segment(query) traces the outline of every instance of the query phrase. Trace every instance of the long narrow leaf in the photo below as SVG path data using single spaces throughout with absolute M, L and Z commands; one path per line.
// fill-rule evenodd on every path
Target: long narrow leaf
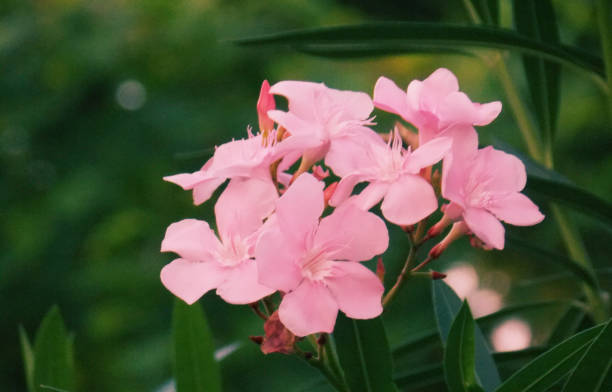
M 570 306 L 566 311 L 555 327 L 552 331 L 548 339 L 548 345 L 555 345 L 575 334 L 584 319 L 585 315 L 584 309 L 572 306 Z
M 34 390 L 41 391 L 49 387 L 71 391 L 74 391 L 74 365 L 72 361 L 73 356 L 70 351 L 71 347 L 69 336 L 57 306 L 53 306 L 45 316 L 37 332 L 34 347 L 34 367 L 33 376 Z
M 474 334 L 475 324 L 469 308 L 468 303 L 464 301 L 450 328 L 444 354 L 444 370 L 446 382 L 450 392 L 466 392 L 478 390 L 478 384 L 475 375 L 475 365 Z
M 348 386 L 352 392 L 388 392 L 397 391 L 392 378 L 392 361 L 384 326 L 381 319 L 359 320 L 351 319 L 340 313 L 334 329 L 334 337 L 336 341 L 337 352 Z
M 24 367 L 25 376 L 27 388 L 29 392 L 34 392 L 35 390 L 33 381 L 34 367 L 34 354 L 29 340 L 26 332 L 24 328 L 20 324 L 19 329 L 19 335 L 21 348 L 22 352 L 22 356 Z
M 210 331 L 203 312 L 198 303 L 190 306 L 176 298 L 174 307 L 172 329 L 174 345 L 174 376 L 177 392 L 221 392 L 221 383 L 219 366 L 214 357 L 214 348 Z
M 432 292 L 434 307 L 438 328 L 442 341 L 446 343 L 452 322 L 461 307 L 461 301 L 452 289 L 444 282 L 440 281 L 432 281 Z M 501 382 L 497 368 L 491 356 L 491 352 L 485 338 L 477 325 L 474 332 L 475 344 L 476 372 L 476 376 L 480 384 L 488 391 L 494 390 Z
M 560 96 L 561 68 L 559 64 L 546 60 L 529 56 L 523 56 L 523 64 L 528 83 L 528 87 L 533 103 L 534 113 L 539 122 L 542 138 L 549 147 L 552 143 L 555 133 Z M 514 20 L 518 32 L 537 41 L 554 45 L 559 45 L 559 36 L 554 9 L 550 0 L 514 0 Z
M 531 392 L 544 391 L 548 388 L 556 383 L 564 376 L 573 369 L 594 338 L 602 331 L 604 325 L 600 325 L 584 331 L 568 339 L 544 353 L 515 373 L 498 388 L 495 392 Z
M 612 364 L 612 320 L 609 320 L 599 334 L 593 341 L 573 372 L 564 387 L 564 392 L 580 391 L 589 392 L 598 392 L 605 379 L 608 375 Z
M 469 26 L 433 23 L 403 22 L 382 22 L 378 23 L 318 28 L 289 31 L 257 37 L 234 40 L 237 45 L 281 44 L 294 46 L 298 49 L 308 50 L 310 45 L 344 44 L 349 46 L 357 44 L 387 45 L 387 50 L 397 43 L 397 53 L 403 53 L 408 45 L 449 48 L 459 47 L 478 47 L 516 50 L 523 53 L 548 59 L 557 62 L 585 69 L 601 76 L 604 75 L 602 59 L 598 57 L 568 46 L 547 44 L 529 38 L 510 30 L 477 26 Z

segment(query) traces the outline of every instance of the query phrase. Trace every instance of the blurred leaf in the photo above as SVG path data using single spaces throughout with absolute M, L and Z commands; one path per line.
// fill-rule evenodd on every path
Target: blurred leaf
M 443 342 L 446 343 L 447 338 L 450 331 L 453 320 L 461 307 L 461 301 L 452 289 L 443 281 L 432 281 L 432 292 L 434 305 L 434 309 L 439 332 Z M 482 333 L 479 327 L 475 326 L 474 331 L 475 347 L 476 369 L 476 378 L 486 391 L 494 390 L 501 382 L 498 371 L 492 357 L 485 338 Z
M 34 368 L 34 354 L 30 343 L 27 334 L 22 325 L 19 325 L 19 335 L 21 348 L 27 388 L 29 392 L 35 391 L 34 386 L 33 380 Z
M 539 247 L 530 242 L 518 238 L 507 233 L 506 240 L 506 246 L 511 249 L 521 252 L 528 253 L 541 259 L 555 263 L 565 268 L 593 288 L 597 287 L 596 279 L 589 270 L 579 263 L 561 254 L 554 253 L 548 250 Z
M 389 43 L 381 42 L 375 43 L 354 43 L 324 44 L 315 44 L 296 47 L 299 51 L 308 54 L 322 57 L 347 59 L 354 58 L 372 57 L 394 55 L 399 53 L 404 54 L 434 54 L 457 55 L 470 57 L 474 57 L 474 53 L 464 49 L 453 47 L 419 45 L 415 43 L 403 44 L 399 42 L 391 42 Z
M 57 306 L 53 306 L 46 315 L 39 328 L 36 335 L 34 349 L 34 358 L 33 385 L 37 391 L 48 389 L 46 386 L 70 391 L 74 390 L 74 365 L 72 359 L 74 355 L 70 352 L 71 346 L 68 334 Z
M 565 205 L 585 214 L 587 214 L 599 220 L 608 225 L 612 226 L 612 204 L 585 190 L 573 184 L 552 179 L 541 178 L 541 177 L 528 176 L 527 190 L 539 196 Z
M 175 299 L 173 315 L 174 366 L 174 377 L 177 392 L 210 392 L 221 391 L 221 382 L 219 366 L 214 357 L 214 348 L 211 333 L 203 312 L 199 304 L 188 305 L 179 299 Z
M 585 316 L 584 310 L 574 306 L 570 306 L 556 325 L 550 335 L 548 341 L 548 345 L 556 345 L 574 334 L 582 322 Z
M 574 368 L 582 355 L 587 349 L 592 341 L 600 332 L 603 328 L 603 324 L 581 332 L 568 339 L 539 356 L 514 374 L 499 387 L 496 392 L 528 392 L 544 391 L 556 383 L 565 375 Z
M 448 387 L 451 392 L 465 392 L 483 390 L 476 381 L 475 372 L 474 336 L 475 324 L 468 305 L 465 300 L 460 309 L 451 326 L 448 336 L 444 353 L 444 370 L 446 382 Z
M 533 111 L 539 123 L 541 135 L 547 146 L 551 146 L 554 137 L 559 108 L 560 94 L 561 70 L 560 65 L 543 59 L 523 55 L 523 63 L 529 91 L 533 102 Z M 559 44 L 559 36 L 555 13 L 550 0 L 514 0 L 514 17 L 516 28 L 518 32 L 537 41 L 550 44 L 555 46 Z
M 383 322 L 380 317 L 367 320 L 355 320 L 339 314 L 333 334 L 336 342 L 338 356 L 343 369 L 346 381 L 351 391 L 356 392 L 363 391 L 374 392 L 397 391 L 392 379 L 392 361 Z
M 487 24 L 495 26 L 499 25 L 499 0 L 473 0 L 473 4 L 481 19 Z
M 612 318 L 606 324 L 597 337 L 595 338 L 586 352 L 580 360 L 564 387 L 563 391 L 571 392 L 574 391 L 597 392 L 599 391 L 606 377 L 609 373 L 612 365 Z
M 359 48 L 354 45 L 370 44 L 369 49 L 376 54 L 378 45 L 382 45 L 388 50 L 395 48 L 397 53 L 402 53 L 414 45 L 420 48 L 427 47 L 434 48 L 479 47 L 516 50 L 522 53 L 540 57 L 553 61 L 582 68 L 600 75 L 604 75 L 602 59 L 577 49 L 563 45 L 552 45 L 528 38 L 511 30 L 477 26 L 468 26 L 433 23 L 405 22 L 381 22 L 369 24 L 316 28 L 290 31 L 250 38 L 237 39 L 232 42 L 241 45 L 283 44 L 292 46 L 299 50 L 309 51 L 315 44 L 320 50 L 323 45 L 335 45 L 335 50 L 342 50 L 347 54 L 353 50 L 367 56 L 368 48 Z

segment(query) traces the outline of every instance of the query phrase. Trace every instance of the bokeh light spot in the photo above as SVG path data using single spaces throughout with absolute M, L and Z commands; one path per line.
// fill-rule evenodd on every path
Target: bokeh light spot
M 115 96 L 118 104 L 125 110 L 134 111 L 139 109 L 146 103 L 146 90 L 143 84 L 136 80 L 130 79 L 131 80 L 126 80 L 119 84 Z

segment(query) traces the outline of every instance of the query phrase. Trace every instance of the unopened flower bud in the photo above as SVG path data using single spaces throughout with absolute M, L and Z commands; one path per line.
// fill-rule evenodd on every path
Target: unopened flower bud
M 385 270 L 384 264 L 382 258 L 383 257 L 379 257 L 377 261 L 376 270 L 376 274 L 380 281 L 384 283 L 384 276 L 386 271 Z
M 260 345 L 263 343 L 263 339 L 265 339 L 261 336 L 249 336 L 249 339 L 255 343 L 255 344 Z
M 274 121 L 268 116 L 267 111 L 275 109 L 275 105 L 274 96 L 269 93 L 270 85 L 268 81 L 264 80 L 261 87 L 259 98 L 257 102 L 257 108 L 259 123 L 259 127 L 262 134 L 266 134 L 274 129 Z
M 446 249 L 450 244 L 460 237 L 468 232 L 468 228 L 463 221 L 454 223 L 451 229 L 444 239 L 432 248 L 429 253 L 430 258 L 434 259 L 440 256 Z
M 338 183 L 337 181 L 332 183 L 324 190 L 324 202 L 326 206 L 329 204 L 329 201 L 333 195 L 338 185 Z
M 330 173 L 329 174 L 329 170 L 324 170 L 321 166 L 317 165 L 314 165 L 312 171 L 313 169 L 313 173 L 314 177 L 318 179 L 318 180 L 322 180 L 328 177 Z
M 438 280 L 446 278 L 447 275 L 446 274 L 435 271 L 431 271 L 431 274 L 432 280 Z

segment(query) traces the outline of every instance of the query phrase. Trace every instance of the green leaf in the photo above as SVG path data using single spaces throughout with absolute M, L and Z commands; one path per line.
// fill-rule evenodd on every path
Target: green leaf
M 333 332 L 336 343 L 337 352 L 348 386 L 352 392 L 366 391 L 371 392 L 388 392 L 397 391 L 392 379 L 392 361 L 384 326 L 381 317 L 367 320 L 359 320 L 351 319 L 340 313 Z
M 508 233 L 506 236 L 506 247 L 519 252 L 526 253 L 537 257 L 541 260 L 552 262 L 563 267 L 590 286 L 596 289 L 597 285 L 596 280 L 592 273 L 581 264 L 571 259 L 564 255 L 552 252 L 548 250 L 539 247 L 530 242 L 522 240 Z
M 571 305 L 566 311 L 551 333 L 548 339 L 548 344 L 552 346 L 561 342 L 574 334 L 578 329 L 585 317 L 585 313 L 583 309 Z
M 573 369 L 594 338 L 602 331 L 604 325 L 600 325 L 581 332 L 566 340 L 542 354 L 515 373 L 498 388 L 495 392 L 531 392 L 544 391 L 556 383 L 564 376 Z
M 70 339 L 57 306 L 53 306 L 45 316 L 37 332 L 34 347 L 34 362 L 33 379 L 34 391 L 41 391 L 48 390 L 48 387 L 70 391 L 74 391 L 74 370 L 73 355 L 71 352 L 71 346 Z
M 528 38 L 511 30 L 479 26 L 469 26 L 434 23 L 404 22 L 382 22 L 378 23 L 317 28 L 289 31 L 257 37 L 234 40 L 237 45 L 254 45 L 275 44 L 290 45 L 299 50 L 309 51 L 314 48 L 320 49 L 325 45 L 334 45 L 335 50 L 343 50 L 345 55 L 353 51 L 368 56 L 368 48 L 358 46 L 366 44 L 376 54 L 378 45 L 384 45 L 386 52 L 404 53 L 412 47 L 444 48 L 449 49 L 461 47 L 505 49 L 516 50 L 522 53 L 547 59 L 556 62 L 585 69 L 601 76 L 604 75 L 602 59 L 578 49 L 563 45 L 552 45 Z
M 594 392 L 598 392 L 609 372 L 612 365 L 612 357 L 611 353 L 612 347 L 612 319 L 606 323 L 604 328 L 593 341 L 588 349 L 583 356 L 568 380 L 563 390 L 569 392 L 575 391 Z
M 523 55 L 523 64 L 533 105 L 533 112 L 538 120 L 545 145 L 551 146 L 554 138 L 558 113 L 560 96 L 561 69 L 559 64 L 542 59 Z M 537 41 L 554 45 L 559 45 L 559 36 L 555 13 L 550 0 L 514 0 L 514 17 L 516 28 L 518 32 Z
M 24 367 L 27 388 L 29 392 L 34 392 L 33 374 L 34 370 L 34 354 L 26 332 L 21 324 L 19 327 L 19 335 Z
M 444 344 L 449 334 L 453 320 L 461 307 L 461 301 L 452 289 L 444 282 L 441 280 L 432 282 L 432 292 L 435 312 L 439 333 Z M 475 347 L 476 369 L 476 378 L 486 391 L 494 390 L 501 382 L 497 368 L 491 356 L 491 353 L 485 338 L 477 325 L 474 331 Z
M 484 23 L 490 25 L 496 26 L 499 25 L 499 0 L 474 0 L 473 3 L 477 12 Z
M 174 377 L 177 392 L 210 392 L 221 391 L 221 380 L 219 366 L 214 357 L 214 348 L 211 333 L 203 312 L 199 304 L 188 305 L 179 299 L 175 299 L 172 327 L 174 347 Z
M 585 214 L 589 215 L 612 227 L 612 204 L 585 190 L 569 182 L 565 182 L 553 179 L 548 179 L 529 175 L 527 183 L 527 191 L 536 195 L 565 205 Z
M 479 386 L 476 381 L 475 372 L 475 365 L 474 334 L 475 324 L 468 305 L 465 300 L 460 309 L 451 326 L 448 336 L 444 353 L 444 370 L 446 382 L 450 392 L 465 392 L 478 390 Z

